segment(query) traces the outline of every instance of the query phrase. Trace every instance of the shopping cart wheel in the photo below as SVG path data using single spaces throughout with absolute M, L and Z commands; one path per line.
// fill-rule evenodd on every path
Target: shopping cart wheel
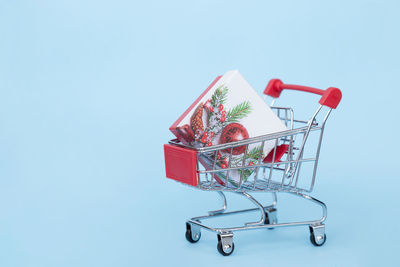
M 277 216 L 277 212 L 276 208 L 264 208 L 265 216 L 264 224 L 277 224 L 278 222 Z M 271 230 L 275 228 L 272 227 L 271 228 L 267 228 Z
M 232 240 L 233 240 L 233 234 L 232 232 L 228 232 L 226 233 L 222 233 L 217 235 L 218 239 L 217 249 L 219 253 L 223 255 L 224 256 L 228 256 L 232 254 L 234 250 L 234 244 Z
M 322 225 L 315 226 L 311 226 L 309 227 L 310 231 L 310 239 L 311 243 L 315 246 L 323 246 L 326 241 L 325 227 L 322 223 Z
M 199 227 L 196 225 L 191 225 L 190 223 L 186 223 L 186 231 L 185 236 L 187 240 L 191 243 L 195 243 L 199 241 L 201 237 L 201 233 Z

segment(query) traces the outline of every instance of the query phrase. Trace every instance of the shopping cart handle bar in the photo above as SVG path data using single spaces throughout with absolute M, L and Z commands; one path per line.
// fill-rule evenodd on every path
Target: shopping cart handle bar
M 334 87 L 330 87 L 325 90 L 305 86 L 289 84 L 285 84 L 279 79 L 271 79 L 265 89 L 263 93 L 274 98 L 278 98 L 283 90 L 286 89 L 294 90 L 312 93 L 317 94 L 322 96 L 319 102 L 322 105 L 327 106 L 331 108 L 336 109 L 341 100 L 342 96 L 340 89 Z

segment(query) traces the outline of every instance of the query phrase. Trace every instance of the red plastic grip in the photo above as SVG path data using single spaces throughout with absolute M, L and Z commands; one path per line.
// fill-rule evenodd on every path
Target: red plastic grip
M 195 186 L 197 185 L 197 156 L 196 151 L 173 145 L 165 144 L 164 147 L 165 165 L 166 177 L 172 179 L 176 180 L 180 182 Z
M 303 86 L 299 85 L 285 84 L 279 79 L 271 79 L 265 89 L 263 93 L 274 98 L 278 98 L 283 90 L 286 89 L 294 90 L 312 93 L 317 94 L 322 96 L 319 102 L 322 105 L 327 106 L 331 108 L 336 109 L 341 100 L 342 96 L 340 89 L 333 87 L 329 87 L 328 89 L 324 90 L 311 87 Z

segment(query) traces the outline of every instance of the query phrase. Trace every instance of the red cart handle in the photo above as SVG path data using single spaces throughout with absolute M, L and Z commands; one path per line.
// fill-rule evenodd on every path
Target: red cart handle
M 274 98 L 278 98 L 280 95 L 283 89 L 288 89 L 302 91 L 317 94 L 322 96 L 319 102 L 322 105 L 327 106 L 331 108 L 336 109 L 341 100 L 342 96 L 340 89 L 334 87 L 330 87 L 325 90 L 304 86 L 299 85 L 285 84 L 279 79 L 271 79 L 265 89 L 263 93 Z

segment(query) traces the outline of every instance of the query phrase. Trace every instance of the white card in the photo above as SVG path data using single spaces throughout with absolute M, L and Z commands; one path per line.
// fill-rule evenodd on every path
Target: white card
M 171 127 L 170 129 L 177 137 L 183 143 L 196 147 L 203 147 L 232 142 L 273 133 L 288 130 L 276 115 L 237 70 L 229 71 L 222 76 L 219 76 Z M 256 164 L 262 150 L 262 157 L 264 157 L 274 148 L 275 140 L 265 142 L 263 149 L 260 144 L 254 145 L 249 145 L 246 158 L 246 164 Z M 245 150 L 244 146 L 234 148 L 230 164 L 231 167 L 240 166 L 243 164 L 243 158 Z M 229 150 L 219 152 L 217 164 L 219 168 L 226 168 L 229 164 Z M 234 172 L 231 177 L 235 177 Z

